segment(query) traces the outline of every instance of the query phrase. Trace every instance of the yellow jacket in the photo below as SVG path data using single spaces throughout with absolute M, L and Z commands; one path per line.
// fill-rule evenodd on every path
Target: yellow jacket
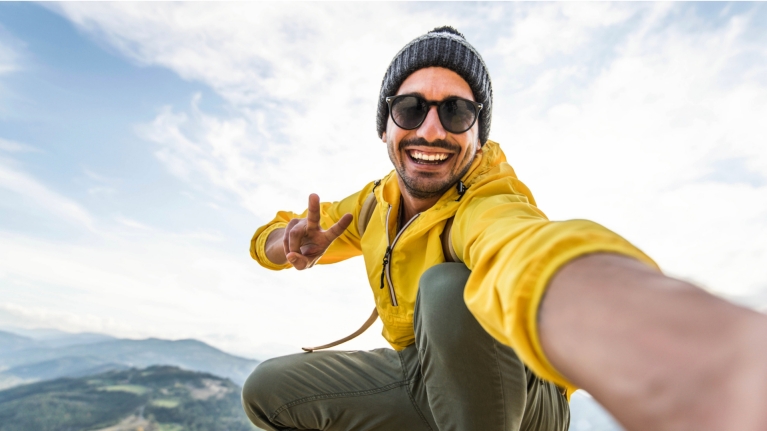
M 346 232 L 333 243 L 318 263 L 329 264 L 363 254 L 378 311 L 384 327 L 382 335 L 398 351 L 414 342 L 413 314 L 420 276 L 429 268 L 445 261 L 440 236 L 448 218 L 455 216 L 451 234 L 455 252 L 471 271 L 464 294 L 467 306 L 486 331 L 503 343 L 512 347 L 528 367 L 539 376 L 566 387 L 569 394 L 576 389 L 554 369 L 544 355 L 537 335 L 537 313 L 539 304 L 549 280 L 560 266 L 581 255 L 597 252 L 614 252 L 630 256 L 655 266 L 651 259 L 624 239 L 598 224 L 584 220 L 552 222 L 537 208 L 531 192 L 516 176 L 497 143 L 488 140 L 461 181 L 468 187 L 461 199 L 456 188 L 448 190 L 434 206 L 415 217 L 397 234 L 400 191 L 394 170 L 377 184 L 369 183 L 360 191 L 338 202 L 321 204 L 321 225 L 325 230 L 348 212 L 356 217 Z M 274 219 L 257 230 L 251 242 L 251 255 L 261 266 L 277 270 L 291 267 L 275 265 L 267 259 L 264 248 L 267 237 L 275 229 L 285 227 L 290 219 L 307 215 L 279 211 Z M 358 233 L 357 220 L 362 204 L 372 190 L 378 202 L 362 239 Z M 392 241 L 393 245 L 389 258 L 389 271 L 383 272 L 384 258 Z

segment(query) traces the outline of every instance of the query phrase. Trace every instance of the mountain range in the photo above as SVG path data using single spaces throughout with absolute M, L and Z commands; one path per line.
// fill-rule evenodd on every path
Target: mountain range
M 189 370 L 204 372 L 231 379 L 240 386 L 260 361 L 235 356 L 221 351 L 200 341 L 192 339 L 171 341 L 153 338 L 141 340 L 120 339 L 100 334 L 83 333 L 79 334 L 59 333 L 35 338 L 0 330 L 0 389 L 12 387 L 20 384 L 63 377 L 77 377 L 112 370 L 124 370 L 130 368 L 142 368 L 154 365 L 170 365 Z

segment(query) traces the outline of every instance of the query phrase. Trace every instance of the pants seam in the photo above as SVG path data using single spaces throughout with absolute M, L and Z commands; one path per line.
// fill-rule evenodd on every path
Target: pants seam
M 408 385 L 408 380 L 395 382 L 379 388 L 365 390 L 361 391 L 345 392 L 313 395 L 295 400 L 285 404 L 274 411 L 269 417 L 269 421 L 273 422 L 276 417 L 284 411 L 297 405 L 318 400 L 336 398 L 340 398 L 354 396 L 361 396 L 370 395 L 386 391 Z
M 407 385 L 407 393 L 413 407 L 418 414 L 424 424 L 428 430 L 433 431 L 430 425 L 423 414 L 421 410 L 418 406 L 412 394 L 412 385 L 413 379 L 409 379 Z M 398 355 L 400 359 L 401 365 L 403 372 L 403 374 L 406 378 L 405 371 L 405 364 L 402 358 L 402 356 L 398 351 Z M 420 362 L 420 353 L 416 345 L 416 353 L 419 358 L 419 364 Z
M 500 387 L 502 412 L 503 414 L 503 428 L 506 429 L 508 425 L 506 410 L 505 405 L 506 407 L 505 399 L 504 384 L 503 377 L 501 371 L 501 367 L 499 359 L 498 342 L 494 338 L 490 338 L 493 344 L 493 348 L 494 356 L 498 373 L 498 382 Z

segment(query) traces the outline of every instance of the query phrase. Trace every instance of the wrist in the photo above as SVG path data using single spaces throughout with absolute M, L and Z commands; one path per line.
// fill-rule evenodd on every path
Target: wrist
M 283 232 L 286 225 L 284 222 L 275 222 L 258 230 L 252 242 L 251 251 L 252 256 L 265 268 L 272 270 L 280 270 L 290 268 L 290 266 L 284 259 L 284 252 L 281 248 L 275 251 L 275 240 L 280 247 L 283 244 L 281 240 L 282 236 L 279 232 Z M 283 261 L 286 263 L 278 263 Z
M 268 233 L 265 245 L 265 253 L 268 260 L 275 265 L 284 265 L 288 263 L 285 253 L 283 244 L 284 228 L 277 228 Z

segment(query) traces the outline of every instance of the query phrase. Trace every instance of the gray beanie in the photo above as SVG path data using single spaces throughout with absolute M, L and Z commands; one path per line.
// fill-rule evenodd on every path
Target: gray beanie
M 492 102 L 492 85 L 485 63 L 478 52 L 466 41 L 464 36 L 453 27 L 445 26 L 435 29 L 413 40 L 398 52 L 390 64 L 383 79 L 380 91 L 376 122 L 379 138 L 386 129 L 389 112 L 385 98 L 394 95 L 406 78 L 411 74 L 420 69 L 433 66 L 447 68 L 459 74 L 469 85 L 476 101 L 483 104 L 479 119 L 479 141 L 483 146 L 488 138 L 491 124 Z

